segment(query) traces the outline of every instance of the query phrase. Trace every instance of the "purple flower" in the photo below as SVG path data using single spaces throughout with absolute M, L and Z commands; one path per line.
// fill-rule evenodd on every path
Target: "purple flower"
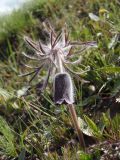
M 82 74 L 77 72 L 74 72 L 70 67 L 71 65 L 75 65 L 81 62 L 81 60 L 79 57 L 81 53 L 85 51 L 91 47 L 95 47 L 96 46 L 96 42 L 71 42 L 69 39 L 69 34 L 68 34 L 66 26 L 65 26 L 59 34 L 56 34 L 56 33 L 49 23 L 45 23 L 43 24 L 46 31 L 49 35 L 49 42 L 46 44 L 41 42 L 40 40 L 35 42 L 28 37 L 26 36 L 25 35 L 24 39 L 28 46 L 33 50 L 34 54 L 34 56 L 30 56 L 30 55 L 23 52 L 23 55 L 29 59 L 34 61 L 36 62 L 36 66 L 34 67 L 24 64 L 27 67 L 31 68 L 33 70 L 30 72 L 22 75 L 20 76 L 24 76 L 33 75 L 30 80 L 29 82 L 30 82 L 39 74 L 42 69 L 46 69 L 47 71 L 47 75 L 43 83 L 42 89 L 43 91 L 46 87 L 50 76 L 54 78 L 55 77 L 56 77 L 55 82 L 55 84 L 58 83 L 59 79 L 63 76 L 64 82 L 66 82 L 66 80 L 70 83 L 71 79 L 68 73 L 63 73 L 64 72 L 69 72 L 75 74 Z M 71 55 L 71 50 L 76 47 L 80 49 L 75 53 L 72 53 Z M 73 60 L 76 55 L 78 56 L 78 59 L 75 61 L 71 61 L 71 57 L 73 57 Z M 64 74 L 64 76 L 62 75 L 55 75 L 58 73 L 62 73 Z M 66 102 L 69 101 L 69 98 L 65 100 Z M 71 88 L 71 84 L 67 85 Z
M 53 86 L 54 84 L 53 90 L 54 88 L 53 94 L 54 92 L 54 102 L 57 104 L 64 104 L 62 103 L 69 104 L 73 104 L 74 102 L 74 94 L 72 81 L 70 75 L 68 73 L 64 72 L 65 73 L 60 73 L 56 74 L 54 79 L 54 83 Z

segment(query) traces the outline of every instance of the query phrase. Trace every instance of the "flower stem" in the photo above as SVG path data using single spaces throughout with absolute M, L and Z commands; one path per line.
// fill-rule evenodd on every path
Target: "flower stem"
M 73 104 L 69 104 L 67 105 L 69 109 L 69 110 L 73 123 L 74 126 L 78 135 L 79 142 L 81 147 L 85 152 L 86 149 L 85 144 L 82 132 L 79 126 L 77 116 L 74 105 Z M 62 62 L 61 57 L 58 56 L 58 60 L 59 72 L 62 73 L 64 72 L 64 68 Z
M 64 69 L 61 58 L 58 54 L 58 60 L 59 72 L 62 73 L 64 72 Z
M 86 149 L 85 142 L 83 136 L 83 134 L 78 123 L 77 115 L 75 109 L 74 105 L 72 104 L 68 104 L 70 105 L 67 105 L 69 109 L 69 110 L 73 123 L 74 126 L 78 135 L 79 142 L 81 147 L 85 152 Z

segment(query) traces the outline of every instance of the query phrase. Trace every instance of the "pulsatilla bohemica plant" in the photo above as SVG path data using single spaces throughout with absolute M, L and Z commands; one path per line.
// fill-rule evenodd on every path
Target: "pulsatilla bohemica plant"
M 54 102 L 57 104 L 61 104 L 65 103 L 68 107 L 73 121 L 74 126 L 77 132 L 81 147 L 85 150 L 85 145 L 82 133 L 80 129 L 78 124 L 77 117 L 74 106 L 73 105 L 74 99 L 73 90 L 73 86 L 70 74 L 80 74 L 75 72 L 69 66 L 74 65 L 80 63 L 80 58 L 74 61 L 70 61 L 72 56 L 74 60 L 74 56 L 78 55 L 90 48 L 96 46 L 96 42 L 71 42 L 69 39 L 69 35 L 65 26 L 59 34 L 56 34 L 56 33 L 49 23 L 44 23 L 44 28 L 48 34 L 49 36 L 49 42 L 47 43 L 43 43 L 39 40 L 35 42 L 29 38 L 25 36 L 24 39 L 25 41 L 28 45 L 33 51 L 35 56 L 31 56 L 25 53 L 23 53 L 25 57 L 29 58 L 29 59 L 37 62 L 35 67 L 30 66 L 26 65 L 24 66 L 34 69 L 30 72 L 22 75 L 23 76 L 33 75 L 29 82 L 30 82 L 39 74 L 42 69 L 46 69 L 47 71 L 47 75 L 42 85 L 41 90 L 43 91 L 46 87 L 48 83 L 49 77 L 53 78 Z M 78 53 L 72 53 L 71 55 L 71 50 L 76 47 L 80 49 L 76 52 Z

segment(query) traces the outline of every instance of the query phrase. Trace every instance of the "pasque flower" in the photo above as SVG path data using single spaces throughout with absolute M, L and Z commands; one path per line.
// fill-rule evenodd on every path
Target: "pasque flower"
M 59 73 L 55 75 L 53 87 L 54 98 L 54 102 L 57 104 L 62 104 L 64 103 L 69 104 L 73 104 L 74 102 L 74 95 L 73 86 L 71 78 L 69 74 L 65 72 L 61 73 Z
M 69 35 L 67 31 L 67 27 L 65 26 L 63 27 L 61 32 L 58 34 L 57 35 L 53 27 L 48 23 L 43 23 L 44 28 L 48 34 L 49 36 L 49 42 L 46 44 L 42 42 L 39 40 L 35 42 L 30 38 L 26 36 L 24 36 L 24 39 L 28 46 L 28 47 L 32 49 L 34 53 L 34 56 L 30 56 L 30 55 L 23 52 L 22 54 L 29 59 L 30 59 L 37 62 L 37 66 L 34 67 L 23 64 L 27 67 L 31 68 L 32 70 L 31 72 L 20 75 L 23 76 L 33 75 L 30 80 L 29 82 L 30 82 L 39 74 L 42 69 L 47 69 L 47 75 L 43 83 L 43 85 L 41 88 L 43 91 L 47 85 L 49 78 L 52 74 L 53 79 L 54 78 L 56 73 L 67 72 L 67 76 L 68 76 L 68 72 L 75 74 L 80 74 L 75 72 L 69 67 L 72 65 L 74 65 L 80 63 L 80 58 L 77 59 L 79 60 L 71 61 L 71 57 L 73 57 L 74 60 L 74 56 L 78 55 L 78 56 L 83 52 L 92 47 L 96 46 L 96 42 L 76 42 L 78 41 L 71 42 L 69 39 Z M 76 52 L 78 53 L 72 53 L 71 55 L 71 50 L 76 47 L 77 47 L 81 48 Z M 68 77 L 68 78 L 71 82 L 70 77 Z
M 28 45 L 34 52 L 34 56 L 31 56 L 25 53 L 22 53 L 28 58 L 37 61 L 37 66 L 33 67 L 26 65 L 24 66 L 35 69 L 32 72 L 25 74 L 22 75 L 25 76 L 33 74 L 33 75 L 29 82 L 33 80 L 35 76 L 37 76 L 42 69 L 45 68 L 47 69 L 47 76 L 43 83 L 42 87 L 41 85 L 41 90 L 44 90 L 46 87 L 50 76 L 53 75 L 53 84 L 54 102 L 57 104 L 63 104 L 63 103 L 67 104 L 75 128 L 77 132 L 81 148 L 82 147 L 85 151 L 85 144 L 82 132 L 81 131 L 79 126 L 75 109 L 73 103 L 74 103 L 73 84 L 69 72 L 76 74 L 80 74 L 75 72 L 70 68 L 70 65 L 74 65 L 78 63 L 80 63 L 80 58 L 77 59 L 79 60 L 71 61 L 71 56 L 72 56 L 74 60 L 74 56 L 78 55 L 84 51 L 91 47 L 96 46 L 96 42 L 71 42 L 69 39 L 69 35 L 65 26 L 60 33 L 58 34 L 57 34 L 48 22 L 47 26 L 44 22 L 44 26 L 49 36 L 49 42 L 46 44 L 41 42 L 40 40 L 36 42 L 25 36 L 24 39 L 25 41 Z M 71 54 L 71 49 L 76 47 L 81 49 L 80 50 L 76 52 L 78 53 Z

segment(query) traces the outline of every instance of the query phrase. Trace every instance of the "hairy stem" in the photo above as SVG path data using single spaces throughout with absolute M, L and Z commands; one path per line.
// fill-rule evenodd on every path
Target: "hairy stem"
M 60 55 L 58 55 L 57 59 L 58 57 L 58 65 L 59 69 L 58 69 L 60 73 L 63 73 L 64 72 L 64 68 L 62 62 Z
M 68 104 L 70 105 L 67 105 L 69 109 L 70 114 L 73 122 L 73 124 L 78 135 L 79 142 L 81 147 L 85 152 L 86 149 L 85 142 L 83 136 L 83 134 L 78 123 L 77 115 L 75 109 L 74 105 L 72 104 Z
M 79 142 L 81 147 L 85 152 L 86 149 L 85 144 L 82 132 L 79 126 L 77 116 L 74 105 L 73 104 L 69 104 L 67 105 L 69 109 L 69 110 L 73 123 L 73 124 L 78 135 Z M 64 68 L 62 62 L 61 57 L 58 56 L 58 60 L 59 72 L 62 73 L 64 72 Z

